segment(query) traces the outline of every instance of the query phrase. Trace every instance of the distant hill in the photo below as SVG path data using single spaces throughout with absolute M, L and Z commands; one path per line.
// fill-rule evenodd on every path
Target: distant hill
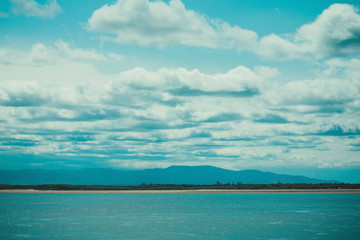
M 338 181 L 329 181 L 309 178 L 302 176 L 296 176 L 251 170 L 233 171 L 210 166 L 173 166 L 163 169 L 127 170 L 105 169 L 98 168 L 91 169 L 69 170 L 46 170 L 38 169 L 16 170 L 0 170 L 0 184 L 25 185 L 50 184 L 65 184 L 88 185 L 138 185 L 143 183 L 148 184 L 215 184 L 216 182 L 225 183 L 262 184 L 279 183 L 311 183 L 315 184 L 320 183 L 335 183 Z

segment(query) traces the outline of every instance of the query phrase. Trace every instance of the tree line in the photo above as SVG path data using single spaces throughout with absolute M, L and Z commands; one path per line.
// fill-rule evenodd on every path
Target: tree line
M 16 190 L 25 189 L 44 190 L 64 190 L 68 191 L 81 190 L 105 190 L 109 191 L 114 190 L 191 190 L 212 189 L 257 190 L 269 190 L 273 189 L 277 190 L 296 189 L 315 189 L 360 189 L 360 184 L 338 183 L 328 183 L 312 184 L 290 183 L 263 184 L 242 184 L 241 182 L 237 183 L 222 183 L 218 182 L 215 184 L 202 185 L 190 184 L 145 184 L 145 183 L 138 185 L 83 185 L 61 184 L 52 184 L 30 185 L 14 185 L 0 184 L 0 190 Z

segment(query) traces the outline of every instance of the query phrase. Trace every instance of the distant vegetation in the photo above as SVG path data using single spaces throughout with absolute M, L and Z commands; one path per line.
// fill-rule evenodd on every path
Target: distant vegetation
M 279 189 L 277 190 L 286 189 L 354 189 L 360 189 L 360 184 L 332 183 L 310 184 L 285 184 L 281 183 L 273 184 L 252 184 L 232 183 L 228 183 L 224 184 L 217 182 L 216 184 L 208 185 L 170 184 L 145 184 L 129 186 L 96 185 L 80 185 L 58 184 L 29 185 L 0 185 L 0 190 L 23 189 L 46 190 L 66 190 L 70 191 L 75 190 L 188 190 L 211 189 L 228 189 L 251 190 L 262 190 Z

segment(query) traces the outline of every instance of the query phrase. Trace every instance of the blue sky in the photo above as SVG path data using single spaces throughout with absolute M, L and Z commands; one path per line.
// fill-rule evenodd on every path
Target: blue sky
M 163 167 L 174 165 L 211 165 L 234 170 L 255 169 L 351 182 L 360 182 L 360 19 L 358 1 L 220 1 L 216 0 L 204 1 L 177 0 L 167 1 L 129 0 L 108 1 L 38 0 L 1 0 L 0 15 L 0 169 L 40 168 L 53 169 L 98 167 L 109 168 L 136 169 Z

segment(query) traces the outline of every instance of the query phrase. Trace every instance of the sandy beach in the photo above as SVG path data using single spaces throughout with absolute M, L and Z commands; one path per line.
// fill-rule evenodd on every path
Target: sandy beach
M 46 190 L 22 189 L 17 189 L 15 190 L 0 190 L 0 193 L 37 193 L 41 194 L 46 193 L 66 193 L 73 194 L 71 193 L 102 194 L 290 194 L 288 193 L 297 194 L 354 194 L 360 194 L 360 189 L 297 189 L 265 190 L 247 190 L 225 189 L 210 189 L 188 190 L 70 190 L 66 191 L 56 190 Z

